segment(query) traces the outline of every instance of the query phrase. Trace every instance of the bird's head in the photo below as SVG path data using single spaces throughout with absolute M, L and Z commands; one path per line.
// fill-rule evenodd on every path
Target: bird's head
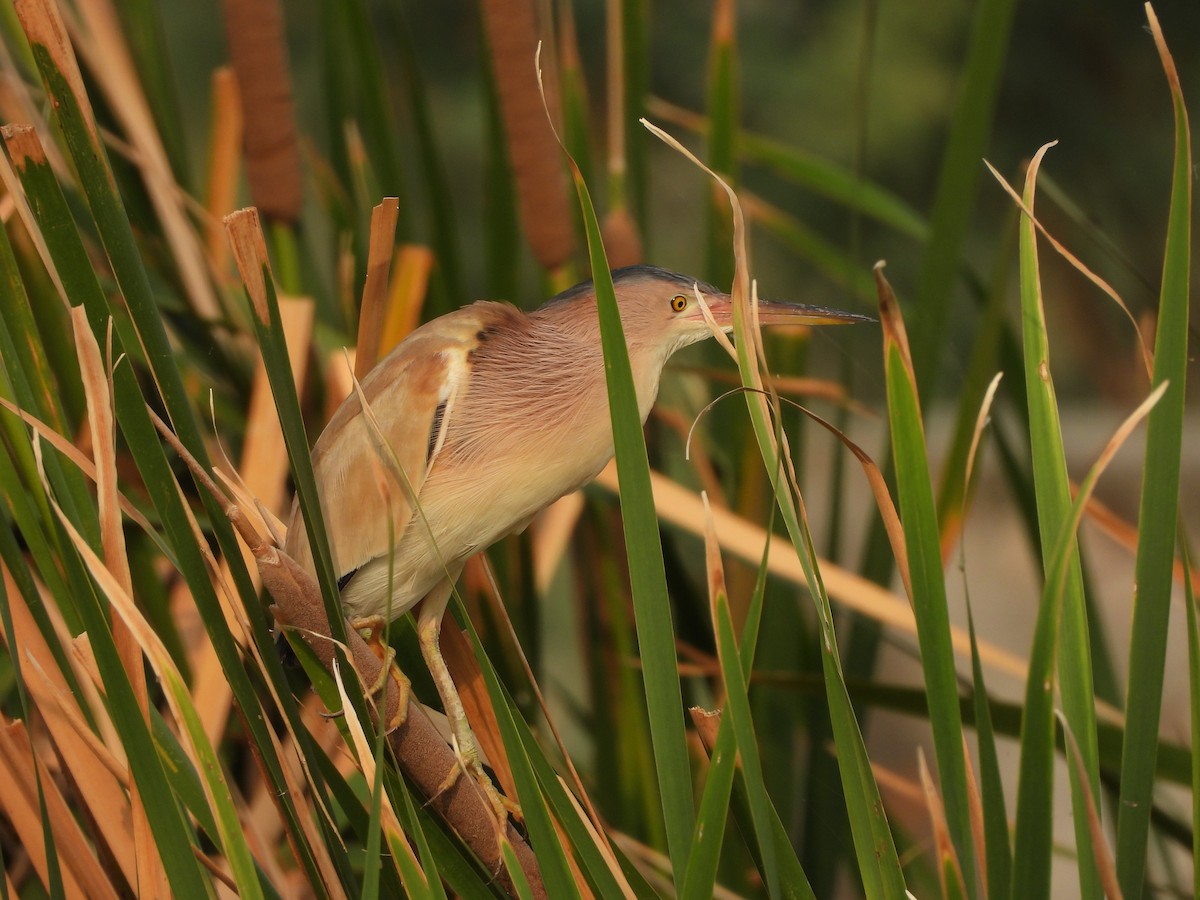
M 651 351 L 664 362 L 677 350 L 710 337 L 712 330 L 696 297 L 698 288 L 717 327 L 728 333 L 733 330 L 733 301 L 730 295 L 703 281 L 661 268 L 646 266 L 632 266 L 612 271 L 612 278 L 626 339 L 631 351 Z M 869 317 L 832 309 L 795 303 L 759 299 L 758 319 L 762 325 L 829 325 L 872 321 Z M 593 283 L 589 281 L 567 290 L 542 308 L 546 313 L 584 317 L 584 309 L 594 306 L 595 294 Z M 594 320 L 594 314 L 587 316 L 590 325 Z

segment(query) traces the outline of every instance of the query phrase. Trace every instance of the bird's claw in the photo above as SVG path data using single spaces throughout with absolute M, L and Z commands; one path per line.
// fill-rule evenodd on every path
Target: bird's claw
M 391 719 L 385 723 L 385 733 L 390 733 L 403 724 L 407 717 L 407 708 L 411 692 L 411 683 L 395 662 L 395 650 L 384 643 L 382 637 L 388 622 L 381 616 L 370 616 L 352 620 L 350 624 L 357 631 L 374 654 L 382 664 L 378 677 L 373 684 L 367 686 L 367 693 L 373 697 L 385 697 L 389 680 L 395 685 L 398 695 L 396 711 Z
M 500 793 L 485 770 L 474 748 L 464 751 L 457 740 L 452 737 L 451 741 L 457 762 L 449 771 L 433 796 L 436 797 L 453 787 L 464 772 L 470 774 L 482 792 L 492 810 L 495 819 L 501 828 L 505 827 L 510 816 L 517 822 L 523 824 L 524 818 L 519 804 Z

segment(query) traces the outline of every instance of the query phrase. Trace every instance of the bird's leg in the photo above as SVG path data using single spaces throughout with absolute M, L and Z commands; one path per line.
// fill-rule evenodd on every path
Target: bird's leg
M 350 623 L 352 628 L 359 633 L 372 652 L 382 664 L 376 683 L 366 686 L 367 692 L 370 696 L 384 695 L 389 677 L 397 687 L 399 700 L 394 720 L 384 724 L 385 734 L 390 732 L 404 723 L 411 689 L 410 681 L 395 663 L 395 650 L 384 643 L 382 638 L 388 623 L 383 616 L 376 615 L 353 619 Z
M 417 618 L 417 630 L 420 649 L 439 693 L 457 745 L 456 752 L 463 768 L 469 770 L 484 792 L 492 806 L 498 822 L 503 827 L 511 810 L 519 816 L 519 810 L 513 803 L 499 793 L 484 770 L 478 745 L 469 723 L 459 694 L 440 650 L 440 631 L 443 618 L 453 586 L 452 579 L 444 579 L 421 602 Z M 448 789 L 459 776 L 459 769 L 455 769 L 446 778 L 440 790 Z

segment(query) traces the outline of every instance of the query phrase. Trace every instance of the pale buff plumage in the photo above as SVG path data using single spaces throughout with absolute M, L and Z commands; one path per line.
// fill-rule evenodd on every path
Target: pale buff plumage
M 482 301 L 433 320 L 415 331 L 362 380 L 362 391 L 395 461 L 385 465 L 356 395 L 344 401 L 313 448 L 313 463 L 344 607 L 351 618 L 396 617 L 420 603 L 418 628 L 425 654 L 464 753 L 473 757 L 473 745 L 456 693 L 437 649 L 438 628 L 448 597 L 466 559 L 506 535 L 523 529 L 538 511 L 593 479 L 614 453 L 597 313 L 591 283 L 584 283 L 528 314 L 506 304 Z M 643 421 L 656 399 L 662 367 L 676 350 L 712 335 L 694 297 L 695 279 L 651 267 L 634 267 L 612 273 Z M 762 322 L 825 323 L 860 321 L 865 317 L 790 303 L 761 306 Z M 304 566 L 314 568 L 300 512 L 294 511 L 285 549 Z M 730 296 L 698 283 L 718 325 L 728 331 L 732 320 Z M 414 516 L 413 495 L 421 512 Z

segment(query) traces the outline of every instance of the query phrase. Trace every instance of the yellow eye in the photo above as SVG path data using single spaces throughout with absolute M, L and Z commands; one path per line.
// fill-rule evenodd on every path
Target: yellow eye
M 687 306 L 687 298 L 682 295 L 675 295 L 671 301 L 671 308 L 675 313 L 682 312 Z

